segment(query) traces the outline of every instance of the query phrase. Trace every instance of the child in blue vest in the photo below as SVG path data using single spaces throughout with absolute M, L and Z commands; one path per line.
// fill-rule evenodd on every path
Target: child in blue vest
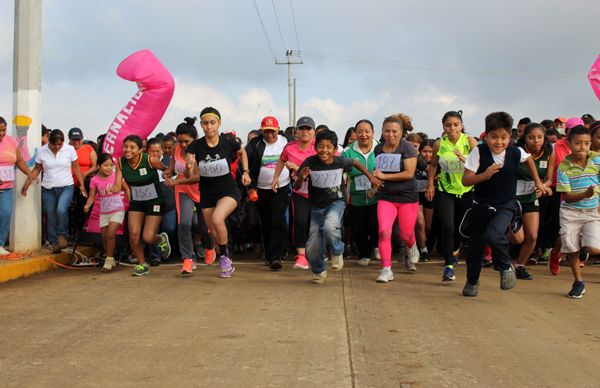
M 494 267 L 501 272 L 500 288 L 507 291 L 516 285 L 516 277 L 509 252 L 509 237 L 508 233 L 512 220 L 521 212 L 516 198 L 517 172 L 520 164 L 525 163 L 540 194 L 552 193 L 540 180 L 533 160 L 523 149 L 511 145 L 513 118 L 506 112 L 496 112 L 488 115 L 485 121 L 485 142 L 472 150 L 465 162 L 465 167 L 462 183 L 466 186 L 475 186 L 473 204 L 470 210 L 469 246 L 467 254 L 467 281 L 463 290 L 463 296 L 477 297 L 480 274 L 483 262 L 483 253 L 486 246 L 491 245 Z

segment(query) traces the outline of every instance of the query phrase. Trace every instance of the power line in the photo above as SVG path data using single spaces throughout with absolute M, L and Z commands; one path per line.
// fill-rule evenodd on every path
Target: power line
M 276 61 L 277 59 L 275 53 L 273 49 L 272 44 L 269 38 L 264 24 L 257 5 L 256 0 L 253 0 L 254 5 L 264 34 L 265 38 L 271 54 L 274 60 Z
M 431 64 L 415 63 L 395 60 L 383 59 L 367 58 L 355 56 L 346 56 L 324 53 L 313 51 L 304 51 L 303 55 L 326 60 L 363 65 L 377 66 L 439 72 L 449 72 L 466 73 L 493 76 L 522 76 L 542 78 L 574 79 L 579 77 L 579 75 L 570 73 L 556 74 L 535 73 L 523 70 L 515 71 L 502 71 L 484 68 L 468 68 L 454 65 L 440 64 Z
M 284 39 L 278 15 L 275 5 L 275 0 L 272 0 L 272 5 L 274 12 L 276 20 L 277 27 L 279 32 L 279 34 L 283 48 L 286 48 L 287 46 Z
M 295 35 L 296 41 L 297 46 L 298 50 L 301 50 L 300 42 L 299 41 L 299 37 L 296 24 L 295 12 L 294 11 L 293 1 L 291 0 L 290 0 L 290 4 L 292 17 Z

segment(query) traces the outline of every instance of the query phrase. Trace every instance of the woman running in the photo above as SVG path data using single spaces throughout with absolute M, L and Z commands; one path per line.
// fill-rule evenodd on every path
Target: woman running
M 472 137 L 465 134 L 461 111 L 450 111 L 445 114 L 442 119 L 444 133 L 441 139 L 437 140 L 433 147 L 433 152 L 428 172 L 428 183 L 425 196 L 427 200 L 432 201 L 435 195 L 435 211 L 438 215 L 441 225 L 441 242 L 439 246 L 440 252 L 444 258 L 445 264 L 442 277 L 443 281 L 455 281 L 455 268 L 458 262 L 458 258 L 454 253 L 459 247 L 456 237 L 456 232 L 465 212 L 471 207 L 473 199 L 473 187 L 463 185 L 461 180 L 464 172 L 464 163 L 471 150 L 476 147 L 477 141 Z M 442 168 L 439 177 L 437 195 L 434 185 L 434 179 L 438 165 Z
M 185 178 L 199 176 L 200 194 L 200 206 L 203 216 L 214 236 L 219 248 L 220 278 L 230 278 L 235 269 L 232 263 L 228 249 L 228 233 L 225 221 L 230 214 L 235 210 L 241 198 L 241 194 L 231 171 L 230 164 L 239 157 L 243 171 L 242 182 L 245 187 L 250 184 L 248 161 L 246 151 L 234 140 L 230 140 L 219 135 L 219 130 L 221 123 L 221 115 L 215 108 L 207 107 L 200 113 L 201 126 L 206 136 L 192 142 L 187 148 Z

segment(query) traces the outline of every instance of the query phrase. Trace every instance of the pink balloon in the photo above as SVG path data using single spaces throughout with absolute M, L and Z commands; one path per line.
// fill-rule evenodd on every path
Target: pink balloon
M 126 80 L 136 82 L 138 86 L 138 91 L 118 114 L 109 127 L 103 145 L 103 152 L 112 154 L 115 159 L 122 156 L 123 140 L 130 135 L 137 135 L 144 139 L 148 137 L 156 127 L 162 118 L 173 96 L 175 84 L 173 78 L 167 69 L 150 50 L 145 49 L 134 53 L 123 60 L 117 68 L 117 75 Z
M 588 78 L 592 88 L 594 91 L 598 99 L 600 100 L 600 54 L 597 59 L 592 66 L 590 71 L 588 75 Z

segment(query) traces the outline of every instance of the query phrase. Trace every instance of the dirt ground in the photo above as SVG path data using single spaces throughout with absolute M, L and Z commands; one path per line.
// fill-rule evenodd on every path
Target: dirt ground
M 200 266 L 193 276 L 181 279 L 178 266 L 153 267 L 149 277 L 131 278 L 131 268 L 122 267 L 116 273 L 102 274 L 96 270 L 77 271 L 59 270 L 0 285 L 0 385 L 6 387 L 111 387 L 136 386 L 159 387 L 408 387 L 471 386 L 591 387 L 600 385 L 600 267 L 585 268 L 587 294 L 579 301 L 565 297 L 573 280 L 566 266 L 559 277 L 551 277 L 544 266 L 531 267 L 534 281 L 520 281 L 512 291 L 500 291 L 498 274 L 490 269 L 483 270 L 479 298 L 462 298 L 465 266 L 458 267 L 456 282 L 441 283 L 441 262 L 421 264 L 417 273 L 407 273 L 395 263 L 396 280 L 389 284 L 375 284 L 379 264 L 373 261 L 368 268 L 358 267 L 355 262 L 347 262 L 343 272 L 330 272 L 325 285 L 311 285 L 308 271 L 293 271 L 289 263 L 278 273 L 269 272 L 260 262 L 241 262 L 231 280 L 218 279 L 216 266 Z

